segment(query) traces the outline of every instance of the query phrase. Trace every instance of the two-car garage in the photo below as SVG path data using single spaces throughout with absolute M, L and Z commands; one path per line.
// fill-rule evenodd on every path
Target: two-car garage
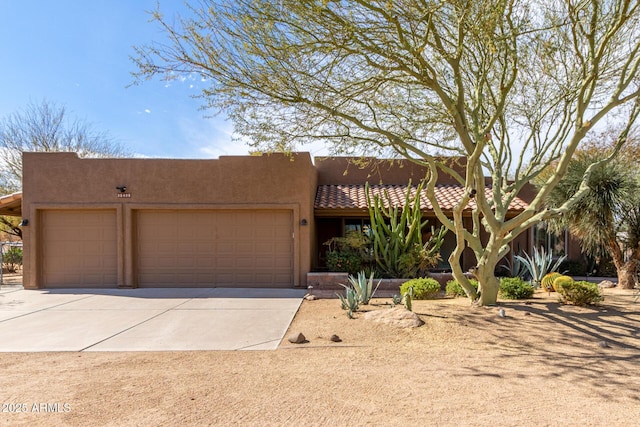
M 119 287 L 118 278 L 119 259 L 130 259 L 133 286 L 142 287 L 292 287 L 294 282 L 294 244 L 293 211 L 289 209 L 139 209 L 125 211 L 131 220 L 118 220 L 119 211 L 115 209 L 42 209 L 40 213 L 39 227 L 41 264 L 39 282 L 44 288 L 67 287 Z M 124 242 L 130 242 L 132 256 L 124 256 L 126 250 Z M 123 238 L 126 232 L 131 233 L 131 239 Z M 125 223 L 131 224 L 126 231 Z
M 185 211 L 175 210 L 161 211 L 138 211 L 136 217 L 136 250 L 138 287 L 172 287 L 176 286 L 195 287 L 221 286 L 228 287 L 291 287 L 293 278 L 293 245 L 292 212 L 285 210 L 195 210 Z

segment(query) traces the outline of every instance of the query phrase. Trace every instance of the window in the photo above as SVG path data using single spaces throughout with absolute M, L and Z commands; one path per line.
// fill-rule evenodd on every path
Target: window
M 534 247 L 538 248 L 542 248 L 547 252 L 551 252 L 554 258 L 565 255 L 567 251 L 567 233 L 565 229 L 559 236 L 548 230 L 548 225 L 544 222 L 540 222 L 533 227 L 533 239 Z
M 355 231 L 362 232 L 367 235 L 371 236 L 371 227 L 369 219 L 344 219 L 344 233 L 345 237 L 348 233 Z

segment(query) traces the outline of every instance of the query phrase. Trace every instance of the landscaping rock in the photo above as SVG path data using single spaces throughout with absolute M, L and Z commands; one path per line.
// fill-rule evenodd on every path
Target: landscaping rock
M 417 314 L 407 310 L 403 307 L 395 307 L 390 309 L 378 310 L 367 312 L 363 316 L 365 320 L 370 320 L 381 323 L 400 328 L 415 328 L 423 325 L 424 323 Z
M 317 299 L 319 298 L 315 295 L 310 294 L 306 294 L 304 297 L 305 301 L 306 300 L 312 301 Z
M 342 342 L 342 339 L 337 335 L 333 334 L 332 336 L 331 334 L 330 341 L 335 342 Z
M 505 310 L 502 307 L 500 310 L 499 308 L 498 314 L 500 317 L 505 318 L 506 316 Z
M 611 288 L 616 287 L 616 284 L 611 281 L 607 280 L 603 280 L 605 281 L 601 281 L 598 285 L 599 288 Z
M 608 343 L 605 341 L 601 341 L 598 343 L 599 347 L 604 348 L 608 348 L 610 347 Z
M 288 338 L 288 340 L 289 342 L 295 344 L 302 344 L 307 342 L 306 337 L 301 333 L 297 333 L 292 335 Z
M 524 314 L 526 316 L 530 316 L 531 314 L 531 312 L 527 311 L 525 311 Z

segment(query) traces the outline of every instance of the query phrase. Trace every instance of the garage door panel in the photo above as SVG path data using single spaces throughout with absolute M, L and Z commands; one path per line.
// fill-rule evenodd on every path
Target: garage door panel
M 288 210 L 223 210 L 177 211 L 138 211 L 136 215 L 137 228 L 136 247 L 138 260 L 137 271 L 139 286 L 180 286 L 291 287 L 293 283 L 293 265 L 292 212 Z M 180 233 L 172 233 L 168 239 L 163 229 L 174 228 L 179 223 Z
M 41 216 L 41 244 L 42 252 L 41 279 L 43 287 L 53 288 L 58 287 L 117 287 L 117 241 L 116 214 L 115 210 L 44 210 Z

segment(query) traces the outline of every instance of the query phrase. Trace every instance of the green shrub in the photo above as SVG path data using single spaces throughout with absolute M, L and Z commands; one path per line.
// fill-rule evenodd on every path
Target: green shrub
M 525 299 L 529 298 L 533 295 L 534 291 L 533 286 L 529 283 L 520 278 L 516 277 L 517 278 L 502 278 L 500 281 L 500 287 L 499 292 L 501 297 L 507 299 Z
M 23 258 L 23 252 L 21 248 L 17 247 L 10 247 L 3 255 L 2 260 L 3 258 L 4 267 L 8 273 L 15 273 L 22 264 Z
M 457 280 L 454 279 L 447 282 L 445 291 L 448 296 L 458 297 L 459 296 L 466 297 L 467 295 L 463 288 Z M 479 285 L 477 279 L 469 279 L 470 283 L 474 286 L 477 292 Z
M 564 281 L 560 281 L 557 285 L 556 289 L 560 296 L 560 302 L 567 304 L 572 304 L 577 306 L 592 305 L 596 304 L 604 299 L 600 294 L 597 284 L 584 281 L 570 281 L 572 282 Z
M 327 266 L 330 271 L 339 272 L 347 272 L 353 275 L 357 274 L 361 269 L 363 261 L 361 257 L 358 254 L 350 252 L 331 251 L 327 253 Z
M 416 278 L 418 279 L 413 279 L 406 282 L 401 285 L 400 290 L 401 294 L 403 295 L 409 292 L 409 288 L 413 288 L 413 299 L 420 300 L 427 299 L 431 299 L 435 297 L 440 290 L 440 286 L 439 282 L 434 279 L 430 278 Z

